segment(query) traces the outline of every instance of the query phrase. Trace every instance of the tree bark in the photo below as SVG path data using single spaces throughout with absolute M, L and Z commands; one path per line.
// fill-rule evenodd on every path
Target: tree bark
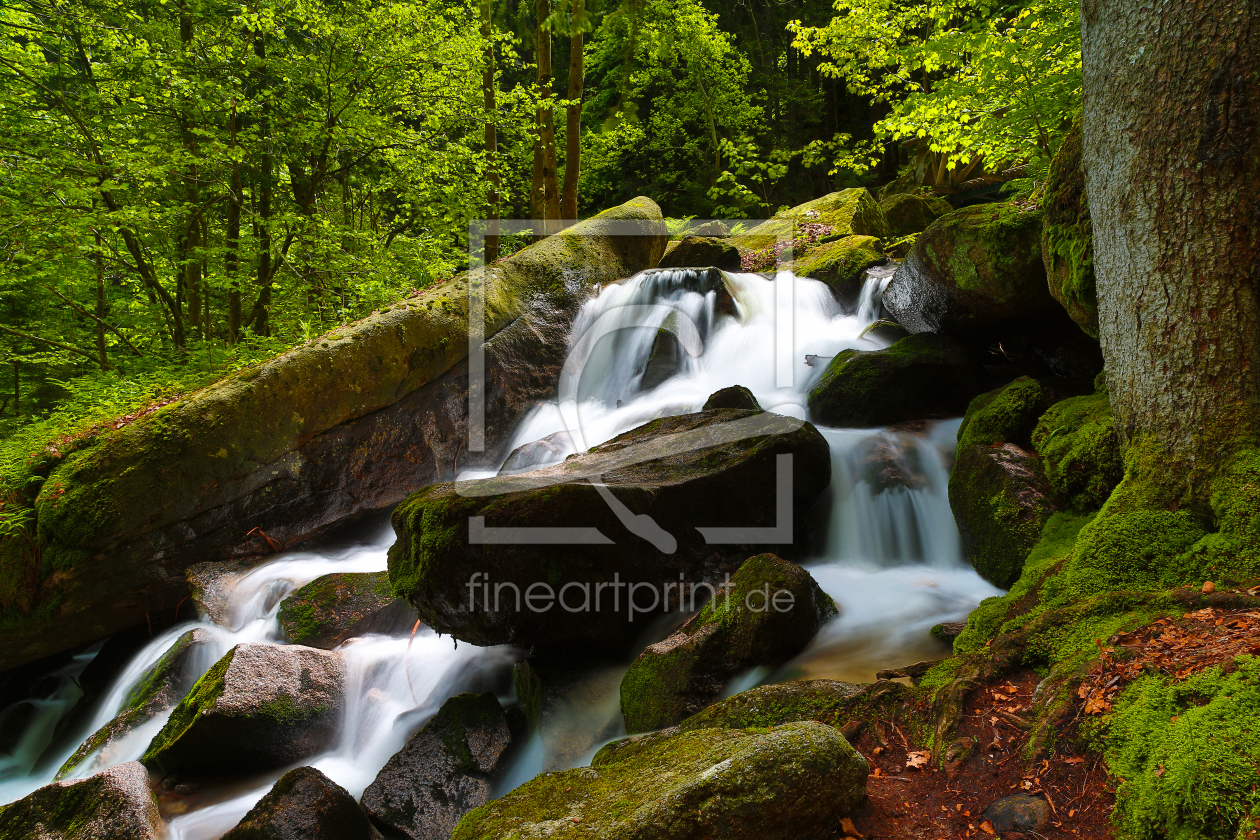
M 226 222 L 224 268 L 228 281 L 228 321 L 227 338 L 229 345 L 239 342 L 241 324 L 241 297 L 239 273 L 239 250 L 241 206 L 243 200 L 242 183 L 239 164 L 234 159 L 231 168 L 231 180 Z M 232 148 L 236 147 L 237 122 L 238 116 L 234 101 L 229 119 L 229 132 Z
M 94 232 L 94 239 L 96 247 L 93 257 L 95 265 L 96 275 L 95 314 L 96 319 L 95 330 L 95 341 L 100 367 L 104 370 L 108 363 L 106 354 L 105 325 L 106 306 L 103 258 L 101 251 L 103 245 L 99 232 Z
M 550 0 L 536 0 L 536 10 L 538 19 L 536 44 L 537 62 L 537 80 L 540 98 L 536 114 L 536 125 L 538 134 L 535 147 L 533 200 L 538 202 L 535 218 L 541 220 L 541 231 L 536 231 L 535 238 L 556 232 L 554 221 L 559 218 L 559 203 L 553 105 L 553 83 L 550 28 L 547 21 L 551 13 Z
M 581 130 L 581 104 L 584 88 L 584 66 L 582 20 L 585 9 L 585 0 L 573 0 L 572 14 L 573 20 L 573 30 L 570 41 L 570 59 L 567 98 L 569 102 L 566 109 L 566 151 L 565 170 L 560 207 L 560 218 L 570 223 L 577 221 L 577 190 L 580 170 Z
M 487 195 L 487 216 L 488 228 L 484 243 L 484 261 L 488 264 L 499 257 L 500 177 L 497 167 L 497 144 L 495 60 L 493 46 L 492 0 L 482 0 L 481 12 L 482 16 L 481 34 L 486 45 L 485 49 L 483 73 L 483 93 L 486 118 L 484 133 L 484 143 L 487 160 L 487 178 L 490 186 Z
M 1093 228 L 1100 333 L 1110 397 L 1118 429 L 1127 442 L 1151 437 L 1169 456 L 1162 469 L 1170 481 L 1198 485 L 1236 446 L 1254 444 L 1260 425 L 1260 130 L 1260 7 L 1251 0 L 1215 0 L 1211 3 L 1182 0 L 1083 0 L 1082 12 L 1084 75 L 1084 169 Z
M 266 102 L 266 91 L 259 91 L 263 101 L 259 126 L 259 135 L 263 150 L 259 164 L 258 219 L 258 245 L 256 271 L 257 297 L 251 311 L 251 329 L 257 335 L 269 335 L 269 311 L 272 296 L 271 279 L 271 257 L 272 239 L 270 226 L 273 192 L 273 164 L 270 141 L 269 106 Z M 261 64 L 265 65 L 266 45 L 260 32 L 255 37 L 255 54 Z M 259 88 L 266 88 L 266 66 L 259 72 L 263 79 Z

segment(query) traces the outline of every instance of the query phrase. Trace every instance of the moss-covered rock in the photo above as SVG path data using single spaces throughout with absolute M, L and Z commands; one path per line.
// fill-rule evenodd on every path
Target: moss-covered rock
M 773 246 L 780 237 L 796 239 L 799 226 L 803 224 L 825 225 L 831 228 L 830 236 L 864 235 L 882 239 L 888 236 L 887 222 L 871 194 L 865 188 L 849 188 L 776 213 L 774 217 L 744 233 L 731 237 L 731 241 L 742 250 L 759 250 Z
M 1008 588 L 1019 579 L 1026 558 L 1041 537 L 1043 527 L 1055 510 L 1051 492 L 1037 458 L 1011 443 L 1000 446 L 973 445 L 960 449 L 949 481 L 949 497 L 968 560 L 982 577 L 1000 588 Z
M 991 445 L 1008 442 L 1025 449 L 1032 449 L 1032 432 L 1047 406 L 1047 397 L 1041 384 L 1030 377 L 1021 377 L 1004 386 L 976 397 L 969 405 L 957 435 L 959 449 L 977 445 Z
M 541 645 L 585 640 L 602 647 L 615 647 L 639 634 L 646 618 L 678 604 L 678 580 L 693 584 L 733 570 L 753 551 L 737 543 L 707 543 L 700 529 L 781 527 L 794 545 L 805 545 L 805 514 L 831 480 L 827 442 L 811 425 L 780 415 L 722 408 L 690 415 L 660 418 L 557 465 L 522 474 L 429 487 L 411 496 L 392 515 L 398 539 L 389 552 L 390 578 L 396 592 L 409 599 L 429 626 L 475 644 Z M 487 532 L 481 528 L 582 528 L 585 542 L 563 542 L 552 536 L 546 545 L 497 537 L 514 531 Z M 779 497 L 777 486 L 780 455 L 792 466 L 792 494 Z
M 335 735 L 344 702 L 345 667 L 339 654 L 295 645 L 240 644 L 212 666 L 174 710 L 165 726 L 151 742 L 141 760 L 149 769 L 165 774 L 202 775 L 257 772 L 292 764 L 325 749 Z
M 56 778 L 62 779 L 77 771 L 80 776 L 86 770 L 111 766 L 116 759 L 111 748 L 138 727 L 176 706 L 194 684 L 213 658 L 213 638 L 203 629 L 193 629 L 182 635 L 140 679 L 124 700 L 121 709 L 115 717 L 87 739 L 60 768 Z
M 1124 476 L 1124 469 L 1119 438 L 1106 391 L 1092 395 L 1066 399 L 1052 405 L 1039 419 L 1032 435 L 1032 445 L 1042 459 L 1045 472 L 1056 497 L 1067 510 L 1081 513 L 1099 509 Z
M 37 790 L 21 800 L 0 809 L 0 840 L 157 840 L 165 836 L 165 828 L 159 815 L 157 804 L 150 789 L 148 773 L 138 762 L 119 764 L 85 780 L 55 782 Z
M 953 211 L 953 207 L 945 200 L 934 196 L 903 193 L 883 197 L 878 203 L 888 223 L 890 237 L 901 237 L 924 231 L 937 219 Z
M 909 420 L 962 415 L 972 398 L 987 387 L 985 372 L 962 348 L 944 336 L 921 334 L 902 339 L 886 349 L 874 351 L 845 350 L 833 358 L 816 386 L 809 392 L 808 405 L 812 419 L 829 426 L 864 427 L 888 425 Z
M 719 694 L 727 681 L 754 666 L 771 666 L 783 663 L 803 649 L 826 621 L 838 614 L 834 603 L 805 570 L 770 553 L 749 558 L 698 613 L 668 638 L 643 650 L 622 679 L 620 695 L 626 731 L 632 734 L 670 726 L 703 709 Z
M 709 396 L 702 408 L 705 411 L 721 409 L 762 410 L 754 394 L 747 387 L 735 385 L 721 389 Z
M 143 623 L 147 612 L 174 607 L 188 594 L 181 573 L 195 563 L 273 551 L 257 529 L 281 546 L 312 536 L 366 511 L 388 509 L 416 487 L 448 476 L 458 448 L 461 467 L 497 461 L 515 423 L 539 399 L 551 394 L 565 355 L 571 321 L 596 285 L 629 276 L 658 262 L 667 236 L 658 206 L 642 197 L 601 214 L 478 271 L 439 284 L 117 428 L 103 432 L 56 464 L 35 501 L 34 535 L 40 560 L 35 574 L 20 552 L 0 549 L 0 584 L 15 583 L 0 604 L 0 670 Z M 466 409 L 470 291 L 484 292 L 486 351 L 486 451 L 468 453 Z
M 255 804 L 238 825 L 222 836 L 221 840 L 382 840 L 380 832 L 374 827 L 361 807 L 346 790 L 312 767 L 299 767 L 284 774 L 264 797 Z
M 886 346 L 894 344 L 909 335 L 909 331 L 894 321 L 883 319 L 876 321 L 864 328 L 859 337 L 865 339 L 881 343 Z
M 795 260 L 791 268 L 799 276 L 819 280 L 828 285 L 843 304 L 851 306 L 857 303 L 861 290 L 863 272 L 867 269 L 887 261 L 878 238 L 871 236 L 850 235 L 822 244 L 811 250 L 802 258 Z
M 387 572 L 372 573 L 335 573 L 323 576 L 300 588 L 282 602 L 277 619 L 286 642 L 330 650 L 352 637 L 375 633 L 386 634 L 408 631 L 416 620 L 415 612 L 406 601 L 395 596 L 389 582 Z
M 1092 248 L 1092 228 L 1081 160 L 1082 150 L 1082 125 L 1079 116 L 1051 164 L 1042 205 L 1045 213 L 1041 241 L 1042 254 L 1047 275 L 1049 291 L 1079 326 L 1090 336 L 1098 337 L 1098 306 Z
M 463 815 L 490 800 L 491 779 L 512 741 L 504 711 L 493 693 L 458 695 L 447 700 L 436 715 L 389 760 L 363 795 L 362 805 L 378 824 L 411 840 L 433 840 L 449 837 Z
M 896 320 L 913 332 L 941 332 L 966 342 L 983 343 L 1011 324 L 1035 322 L 1041 316 L 1059 308 L 1047 288 L 1040 243 L 1041 213 L 1010 204 L 970 206 L 950 213 L 934 221 L 919 237 L 883 294 L 883 304 Z
M 865 760 L 833 728 L 810 721 L 759 730 L 703 729 L 681 734 L 649 736 L 604 747 L 589 767 L 543 775 L 464 817 L 451 840 L 519 840 L 635 837 L 639 840 L 763 840 L 768 837 L 807 838 L 835 831 L 839 820 L 863 800 L 868 770 Z
M 849 721 L 851 712 L 868 687 L 834 680 L 818 679 L 795 681 L 758 687 L 732 696 L 711 705 L 679 723 L 677 729 L 683 732 L 706 728 L 761 729 L 799 721 L 815 721 L 839 728 Z
M 741 271 L 741 257 L 738 247 L 723 238 L 704 236 L 688 235 L 666 253 L 659 262 L 658 267 L 700 267 L 713 266 L 726 271 Z

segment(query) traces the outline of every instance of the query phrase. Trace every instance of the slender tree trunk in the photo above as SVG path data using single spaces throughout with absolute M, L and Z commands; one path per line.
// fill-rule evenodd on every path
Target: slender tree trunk
M 239 250 L 241 207 L 243 197 L 239 163 L 233 161 L 231 169 L 231 181 L 226 220 L 224 268 L 228 281 L 228 319 L 227 338 L 229 345 L 239 342 L 241 324 L 241 296 L 239 272 Z M 234 102 L 229 120 L 229 133 L 233 150 L 236 146 L 237 112 Z
M 95 313 L 97 320 L 95 326 L 95 342 L 100 365 L 103 369 L 107 367 L 104 318 L 106 314 L 106 308 L 103 257 L 101 251 L 103 244 L 99 233 L 94 233 L 96 248 L 94 255 L 94 260 L 96 272 L 96 286 Z
M 201 292 L 202 280 L 200 266 L 200 255 L 201 245 L 199 212 L 200 198 L 198 166 L 194 163 L 190 163 L 185 173 L 185 197 L 188 207 L 185 223 L 186 228 L 180 270 L 183 290 L 188 309 L 187 322 L 194 335 L 200 335 L 202 331 L 201 318 Z M 186 0 L 179 3 L 180 38 L 183 58 L 188 62 L 193 35 L 193 23 Z M 194 162 L 197 155 L 197 142 L 190 123 L 191 114 L 187 110 L 179 115 L 180 134 L 185 151 Z M 190 100 L 184 99 L 185 106 L 190 105 Z
M 1260 120 L 1260 6 L 1252 0 L 1216 0 L 1211 4 L 1146 0 L 1084 0 L 1082 12 L 1084 75 L 1084 171 L 1093 229 L 1100 332 L 1109 391 L 1118 429 L 1126 440 L 1153 439 L 1168 456 L 1160 472 L 1174 483 L 1189 480 L 1193 498 L 1202 499 L 1203 480 L 1237 446 L 1255 445 L 1260 428 Z
M 566 149 L 565 170 L 560 209 L 560 219 L 571 222 L 577 220 L 577 190 L 580 173 L 581 127 L 581 103 L 584 87 L 583 34 L 580 27 L 585 8 L 585 0 L 572 0 L 573 30 L 570 42 L 570 58 L 567 99 L 569 103 L 566 109 Z
M 258 206 L 258 243 L 256 277 L 258 293 L 250 315 L 251 328 L 256 335 L 269 335 L 269 309 L 272 297 L 271 278 L 271 259 L 272 239 L 270 226 L 273 192 L 273 163 L 270 138 L 269 106 L 266 101 L 267 91 L 261 90 L 263 102 L 259 126 L 263 151 L 260 156 Z M 255 37 L 255 54 L 261 64 L 266 62 L 266 45 L 260 32 Z M 259 71 L 264 79 L 259 88 L 266 88 L 266 67 Z
M 545 234 L 555 233 L 558 227 L 554 222 L 559 219 L 559 201 L 553 103 L 554 93 L 554 80 L 552 71 L 551 34 L 547 21 L 551 13 L 550 0 L 537 0 L 536 6 L 538 17 L 537 45 L 538 83 L 541 99 L 537 110 L 538 144 L 541 154 L 541 161 L 536 157 L 536 167 L 540 181 L 543 228 Z
M 493 42 L 492 0 L 482 0 L 482 22 L 481 33 L 486 45 L 485 49 L 483 73 L 483 93 L 486 118 L 484 133 L 484 144 L 487 157 L 489 189 L 487 195 L 487 215 L 488 227 L 484 244 L 484 261 L 488 264 L 499 257 L 499 232 L 501 179 L 497 167 L 497 146 L 495 61 Z

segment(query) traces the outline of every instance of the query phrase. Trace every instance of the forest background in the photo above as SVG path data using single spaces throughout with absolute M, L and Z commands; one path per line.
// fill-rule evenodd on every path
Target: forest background
M 1080 25 L 1076 0 L 895 2 L 891 0 L 514 0 L 388 3 L 358 0 L 13 0 L 0 8 L 0 486 L 27 474 L 25 462 L 105 423 L 118 423 L 466 268 L 470 219 L 532 218 L 539 236 L 640 193 L 658 200 L 678 235 L 692 218 L 757 218 L 846 186 L 888 184 L 945 195 L 956 203 L 995 198 L 999 189 L 1031 196 L 1081 104 Z M 530 243 L 529 235 L 491 239 L 483 258 L 506 255 Z

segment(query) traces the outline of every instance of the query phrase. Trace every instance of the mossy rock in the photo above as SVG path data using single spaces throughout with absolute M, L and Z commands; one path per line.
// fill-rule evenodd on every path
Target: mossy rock
M 924 231 L 937 219 L 953 211 L 953 207 L 946 200 L 933 196 L 904 193 L 900 193 L 881 198 L 879 205 L 888 223 L 890 236 L 897 238 Z
M 727 271 L 740 271 L 742 266 L 740 251 L 734 244 L 722 238 L 703 236 L 687 235 L 676 246 L 669 249 L 658 264 L 659 268 L 684 267 L 702 267 L 711 266 Z
M 389 760 L 363 794 L 362 805 L 375 822 L 392 832 L 411 838 L 448 837 L 463 815 L 490 800 L 491 780 L 511 743 L 511 736 L 504 710 L 493 693 L 458 695 L 447 700 L 434 717 Z
M 885 319 L 881 319 L 869 325 L 860 333 L 859 338 L 875 341 L 887 345 L 891 345 L 911 334 L 905 328 L 893 321 Z
M 663 641 L 649 646 L 635 659 L 620 684 L 621 707 L 628 734 L 668 727 L 701 710 L 718 695 L 727 681 L 752 667 L 780 665 L 801 651 L 828 620 L 838 614 L 835 605 L 805 570 L 770 553 L 750 558 L 680 630 Z
M 839 728 L 850 720 L 850 714 L 869 687 L 835 680 L 819 679 L 794 681 L 758 687 L 732 696 L 711 705 L 679 723 L 677 729 L 683 732 L 706 728 L 761 729 L 799 721 L 815 721 Z
M 159 840 L 167 835 L 150 787 L 148 773 L 138 762 L 128 762 L 116 766 L 83 780 L 54 782 L 9 805 L 0 808 L 0 840 L 137 840 Z
M 140 760 L 150 769 L 163 774 L 177 773 L 190 776 L 260 772 L 298 762 L 325 749 L 335 737 L 344 702 L 345 667 L 339 654 L 298 645 L 239 644 L 212 666 L 174 710 L 166 724 L 150 744 Z
M 861 291 L 863 273 L 869 268 L 887 261 L 878 239 L 873 236 L 850 235 L 820 245 L 793 263 L 792 270 L 799 276 L 820 280 L 830 287 L 839 301 L 850 306 L 856 304 Z
M 213 638 L 204 629 L 193 629 L 183 634 L 140 679 L 125 699 L 117 715 L 82 743 L 73 755 L 59 769 L 56 778 L 62 780 L 78 770 L 91 758 L 95 767 L 108 766 L 114 758 L 110 753 L 110 747 L 141 725 L 176 706 L 192 687 L 213 656 Z
M 1032 434 L 1038 420 L 1047 408 L 1047 397 L 1042 386 L 1037 380 L 1025 376 L 999 388 L 976 397 L 969 405 L 957 435 L 959 449 L 975 445 L 991 445 L 1010 442 L 1024 449 L 1032 449 Z
M 983 344 L 1000 331 L 1018 323 L 1034 324 L 1040 317 L 1059 308 L 1048 291 L 1040 243 L 1042 213 L 1012 204 L 990 204 L 966 207 L 938 218 L 920 235 L 883 294 L 883 304 L 893 317 L 912 332 L 940 332 L 969 343 Z
M 1055 510 L 1052 494 L 1037 458 L 1011 443 L 1000 446 L 972 445 L 959 450 L 949 481 L 949 497 L 967 558 L 982 578 L 1001 588 L 1009 588 L 1019 579 L 1026 558 L 1041 537 L 1043 527 Z
M 607 746 L 597 754 L 590 767 L 542 775 L 464 817 L 451 840 L 531 840 L 544 837 L 559 840 L 630 837 L 640 840 L 699 840 L 719 837 L 725 840 L 763 840 L 767 837 L 809 838 L 834 833 L 840 820 L 864 799 L 868 764 L 834 728 L 810 721 L 757 730 L 705 729 L 679 734 L 648 736 Z
M 887 348 L 875 351 L 845 350 L 832 359 L 817 385 L 809 391 L 808 404 L 811 418 L 824 425 L 844 427 L 869 427 L 889 425 L 909 420 L 962 415 L 972 398 L 988 387 L 985 372 L 958 344 L 943 336 L 920 334 L 906 337 Z
M 1041 239 L 1042 254 L 1050 292 L 1079 326 L 1092 337 L 1098 338 L 1098 304 L 1093 259 L 1092 226 L 1082 166 L 1082 124 L 1079 116 L 1063 142 L 1051 165 L 1042 203 L 1045 215 Z
M 264 797 L 253 806 L 237 826 L 226 833 L 220 840 L 382 840 L 381 834 L 372 824 L 365 812 L 347 791 L 313 767 L 299 767 L 284 774 Z
M 1116 430 L 1108 396 L 1105 391 L 1086 396 L 1069 398 L 1055 403 L 1040 417 L 1032 436 L 1032 445 L 1042 459 L 1046 475 L 1055 494 L 1065 509 L 1081 513 L 1099 509 L 1122 479 L 1124 471 L 1119 435 Z
M 392 521 L 399 538 L 389 551 L 389 573 L 395 592 L 409 599 L 429 627 L 477 645 L 512 644 L 527 646 L 585 642 L 610 650 L 638 636 L 647 618 L 677 604 L 679 579 L 695 584 L 735 570 L 751 551 L 739 544 L 708 544 L 698 528 L 745 528 L 787 526 L 779 517 L 777 483 L 779 456 L 792 456 L 791 543 L 806 545 L 806 513 L 831 481 L 827 442 L 812 425 L 780 415 L 732 409 L 660 418 L 554 466 L 514 475 L 434 486 L 416 493 L 396 509 Z M 590 542 L 537 545 L 526 542 L 494 540 L 470 530 L 470 522 L 494 528 L 582 528 Z M 628 532 L 621 517 L 634 521 L 637 532 Z M 635 610 L 627 604 L 634 584 Z M 611 493 L 619 511 L 601 495 Z M 590 483 L 598 475 L 603 489 Z
M 322 576 L 300 588 L 282 602 L 278 619 L 284 639 L 290 643 L 330 650 L 352 637 L 375 633 L 390 634 L 410 630 L 416 619 L 415 613 L 406 601 L 395 596 L 390 585 L 387 572 L 371 573 L 335 573 Z
M 19 534 L 0 537 L 0 671 L 144 623 L 146 613 L 173 608 L 188 594 L 181 574 L 189 565 L 271 550 L 262 536 L 246 537 L 256 527 L 281 545 L 311 537 L 365 512 L 389 509 L 417 486 L 444 478 L 461 443 L 463 412 L 468 387 L 467 373 L 457 367 L 468 353 L 470 291 L 483 290 L 487 355 L 487 461 L 498 458 L 494 448 L 531 406 L 553 390 L 573 318 L 598 285 L 626 277 L 658 263 L 668 236 L 658 206 L 644 197 L 600 214 L 495 263 L 423 290 L 358 321 L 237 373 L 116 429 L 110 428 L 59 461 L 34 502 L 36 517 L 31 529 L 41 561 L 37 568 L 9 545 L 26 541 Z M 420 428 L 427 445 L 415 445 Z M 461 467 L 473 460 L 465 448 Z
M 888 236 L 888 226 L 878 205 L 866 188 L 849 188 L 776 213 L 774 217 L 744 233 L 731 237 L 731 241 L 742 250 L 758 250 L 771 247 L 782 237 L 798 239 L 799 224 L 821 224 L 831 227 L 831 236 L 863 235 L 883 239 Z
M 721 389 L 709 396 L 702 408 L 705 411 L 720 409 L 762 410 L 754 394 L 747 388 L 738 384 Z
M 912 167 L 900 174 L 893 180 L 879 187 L 876 193 L 876 198 L 881 204 L 889 198 L 896 195 L 909 194 L 915 195 L 922 194 L 927 188 L 920 184 Z

